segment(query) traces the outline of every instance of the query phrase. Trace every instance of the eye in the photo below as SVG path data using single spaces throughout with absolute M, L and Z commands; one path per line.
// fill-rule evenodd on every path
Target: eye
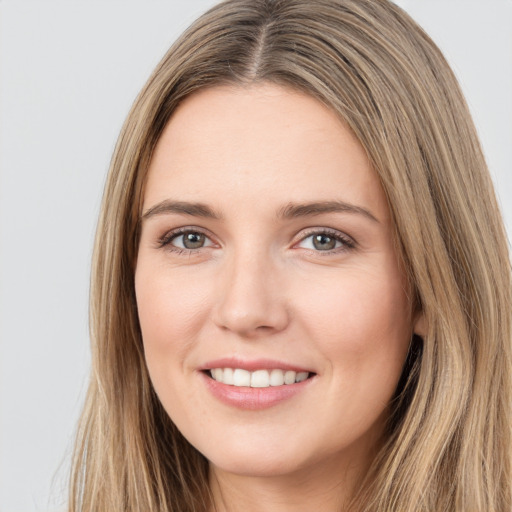
M 323 230 L 325 231 L 317 231 L 308 235 L 297 244 L 298 247 L 320 252 L 328 252 L 347 249 L 354 248 L 355 244 L 353 240 L 347 236 L 339 232 L 333 232 Z
M 183 230 L 179 231 L 174 231 L 165 235 L 160 241 L 160 246 L 167 246 L 172 249 L 191 251 L 214 245 L 212 241 L 202 232 L 193 230 Z

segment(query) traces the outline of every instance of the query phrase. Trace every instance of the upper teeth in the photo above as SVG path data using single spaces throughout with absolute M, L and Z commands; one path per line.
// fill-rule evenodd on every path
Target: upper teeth
M 226 384 L 241 387 L 255 387 L 262 388 L 272 386 L 280 386 L 284 384 L 292 384 L 306 380 L 309 376 L 309 372 L 303 372 L 287 371 L 278 369 L 266 370 L 258 370 L 251 372 L 243 369 L 221 368 L 210 369 L 211 376 L 214 380 Z

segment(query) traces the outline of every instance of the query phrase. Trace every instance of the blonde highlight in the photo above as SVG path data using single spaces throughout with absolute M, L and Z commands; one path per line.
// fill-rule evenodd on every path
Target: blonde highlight
M 511 426 L 512 380 L 510 263 L 505 231 L 483 154 L 466 104 L 455 77 L 436 45 L 402 10 L 386 0 L 226 0 L 195 22 L 166 54 L 139 95 L 126 120 L 113 155 L 96 236 L 92 276 L 90 320 L 93 357 L 91 379 L 77 439 L 69 511 L 208 511 L 211 506 L 207 461 L 183 438 L 159 403 L 147 373 L 138 321 L 133 278 L 136 263 L 142 200 L 147 167 L 162 130 L 181 101 L 198 90 L 223 84 L 244 86 L 259 82 L 271 82 L 307 93 L 335 111 L 359 139 L 382 182 L 395 223 L 399 250 L 413 291 L 412 299 L 426 319 L 427 333 L 411 345 L 411 360 L 397 394 L 387 440 L 349 510 L 417 512 L 430 511 L 499 512 L 512 509 Z

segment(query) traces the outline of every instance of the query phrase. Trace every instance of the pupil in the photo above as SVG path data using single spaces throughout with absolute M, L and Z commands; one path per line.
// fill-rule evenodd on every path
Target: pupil
M 313 237 L 313 244 L 316 249 L 323 250 L 330 250 L 335 248 L 336 240 L 333 238 L 324 234 L 320 234 Z
M 200 233 L 188 233 L 184 235 L 183 240 L 184 247 L 188 249 L 193 249 L 202 247 L 204 243 L 204 235 Z

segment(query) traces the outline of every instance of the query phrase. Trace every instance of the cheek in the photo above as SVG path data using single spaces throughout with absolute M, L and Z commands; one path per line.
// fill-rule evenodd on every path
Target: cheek
M 190 273 L 170 272 L 169 268 L 162 268 L 157 265 L 142 265 L 136 269 L 135 286 L 138 312 L 146 359 L 152 378 L 156 377 L 155 372 L 166 372 L 171 366 L 182 365 L 185 358 L 209 315 L 208 300 L 210 293 L 207 287 L 200 285 L 198 280 L 191 278 Z
M 328 425 L 332 420 L 332 415 L 336 414 L 336 422 L 330 434 L 334 437 L 348 433 L 356 436 L 368 430 L 371 425 L 381 426 L 379 418 L 383 419 L 389 403 L 393 396 L 400 377 L 412 334 L 410 319 L 410 307 L 400 279 L 376 277 L 368 273 L 354 273 L 351 277 L 345 276 L 335 283 L 333 279 L 327 288 L 310 284 L 309 294 L 305 295 L 298 314 L 308 338 L 313 340 L 325 363 L 323 371 L 329 383 L 329 392 L 325 393 L 323 406 L 317 420 Z
M 172 338 L 177 339 L 186 339 L 187 333 L 200 325 L 200 317 L 204 314 L 207 293 L 204 286 L 200 286 L 190 275 L 180 277 L 180 273 L 172 273 L 167 269 L 145 265 L 137 268 L 135 276 L 135 286 L 138 312 L 142 330 L 148 332 L 148 339 Z
M 372 378 L 372 372 L 382 378 L 387 375 L 392 379 L 398 378 L 404 361 L 412 334 L 410 305 L 404 288 L 402 276 L 396 272 L 390 271 L 386 273 L 359 272 L 355 270 L 349 272 L 334 274 L 328 279 L 302 283 L 304 290 L 294 290 L 294 296 L 302 298 L 297 304 L 297 317 L 310 338 L 315 340 L 318 347 L 332 366 L 333 371 L 340 367 L 344 369 L 344 375 L 350 374 L 355 379 Z
M 147 264 L 143 261 L 137 268 L 135 276 L 135 287 L 139 319 L 143 341 L 146 363 L 155 390 L 165 408 L 175 421 L 183 422 L 183 412 L 192 405 L 199 412 L 203 406 L 185 383 L 190 369 L 187 359 L 198 337 L 198 333 L 208 316 L 206 296 L 210 294 L 194 280 L 190 278 L 190 272 L 181 273 L 172 271 L 165 265 Z

